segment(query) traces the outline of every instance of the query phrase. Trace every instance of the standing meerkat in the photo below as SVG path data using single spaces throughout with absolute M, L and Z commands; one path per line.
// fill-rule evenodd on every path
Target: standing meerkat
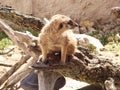
M 64 64 L 65 64 L 66 58 L 66 56 L 67 54 L 72 55 L 74 54 L 77 48 L 77 41 L 75 37 L 74 38 L 74 34 L 72 30 L 72 29 L 78 26 L 77 23 L 76 23 L 68 17 L 64 15 L 56 14 L 58 15 L 54 15 L 51 19 L 50 22 L 47 23 L 42 29 L 40 34 L 39 35 L 38 44 L 41 49 L 42 55 L 42 62 L 46 62 L 47 60 L 47 54 L 53 52 L 61 52 L 61 63 Z

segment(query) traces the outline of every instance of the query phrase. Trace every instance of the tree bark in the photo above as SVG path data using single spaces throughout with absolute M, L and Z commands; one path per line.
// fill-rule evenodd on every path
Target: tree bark
M 61 77 L 62 75 L 56 72 L 48 71 L 40 70 L 38 73 L 38 80 L 39 86 L 39 90 L 54 90 L 54 86 L 57 79 Z
M 37 32 L 41 32 L 40 31 L 44 24 L 41 20 L 41 19 L 28 15 L 21 14 L 13 9 L 12 8 L 8 8 L 6 7 L 0 6 L 0 18 L 7 20 L 14 23 L 15 24 L 20 26 L 23 27 L 31 28 Z
M 93 82 L 95 83 L 104 84 L 104 81 L 107 80 L 108 77 L 112 77 L 115 81 L 115 83 L 119 88 L 120 84 L 120 64 L 118 63 L 119 64 L 112 63 L 110 59 L 103 58 L 99 58 L 92 54 L 87 50 L 82 47 L 78 47 L 78 48 L 80 51 L 80 52 L 75 54 L 74 57 L 75 58 L 68 57 L 68 59 L 66 63 L 66 65 L 61 65 L 59 64 L 60 60 L 60 55 L 49 55 L 50 57 L 49 63 L 46 65 L 40 64 L 42 63 L 38 63 L 34 65 L 33 64 L 33 68 L 37 69 L 38 70 L 47 70 L 48 72 L 50 71 L 59 72 L 60 74 L 65 76 L 68 77 L 81 81 L 84 81 L 89 83 L 93 83 Z

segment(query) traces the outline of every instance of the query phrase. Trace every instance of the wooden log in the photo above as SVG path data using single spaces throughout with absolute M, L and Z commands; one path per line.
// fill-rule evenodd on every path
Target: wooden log
M 31 28 L 37 32 L 41 32 L 40 31 L 44 24 L 41 19 L 28 15 L 21 14 L 13 9 L 7 8 L 9 7 L 1 6 L 0 4 L 0 8 L 3 8 L 1 9 L 0 10 L 0 18 L 7 20 L 14 23 L 14 24 L 18 25 L 22 27 L 26 27 Z
M 103 85 L 105 80 L 109 77 L 112 77 L 115 81 L 116 84 L 119 88 L 120 84 L 120 67 L 119 63 L 117 64 L 112 63 L 110 59 L 100 58 L 99 58 L 94 55 L 93 55 L 85 49 L 80 47 L 77 48 L 82 52 L 77 53 L 79 52 L 77 52 L 74 57 L 75 58 L 72 58 L 68 57 L 68 59 L 66 63 L 66 65 L 61 65 L 59 64 L 60 60 L 60 55 L 50 55 L 50 59 L 48 64 L 46 65 L 40 64 L 42 63 L 36 63 L 39 65 L 34 65 L 33 67 L 38 70 L 46 70 L 51 71 L 58 72 L 63 75 L 67 77 L 73 78 L 80 81 L 84 81 L 90 83 L 94 83 L 92 82 L 96 83 L 101 84 Z
M 54 90 L 54 86 L 57 79 L 61 77 L 62 75 L 57 72 L 49 71 L 39 70 L 38 75 L 38 76 L 39 90 Z

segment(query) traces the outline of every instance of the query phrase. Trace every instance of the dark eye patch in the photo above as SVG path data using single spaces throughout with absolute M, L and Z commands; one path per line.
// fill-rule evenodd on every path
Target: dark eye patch
M 73 23 L 70 19 L 67 24 L 68 24 L 72 26 L 73 24 Z
M 58 29 L 59 29 L 63 28 L 63 24 L 61 23 L 60 22 Z

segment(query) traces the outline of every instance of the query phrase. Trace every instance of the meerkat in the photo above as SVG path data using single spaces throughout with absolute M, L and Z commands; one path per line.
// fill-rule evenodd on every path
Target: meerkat
M 71 30 L 79 25 L 70 18 L 64 15 L 58 14 L 56 15 L 54 15 L 50 20 L 42 29 L 40 34 L 39 35 L 38 44 L 41 49 L 42 55 L 42 62 L 46 62 L 47 60 L 47 54 L 53 52 L 61 52 L 61 63 L 64 64 L 65 64 L 66 59 L 66 55 L 73 55 L 75 52 L 77 48 L 77 41 L 75 37 L 74 36 L 73 30 Z

